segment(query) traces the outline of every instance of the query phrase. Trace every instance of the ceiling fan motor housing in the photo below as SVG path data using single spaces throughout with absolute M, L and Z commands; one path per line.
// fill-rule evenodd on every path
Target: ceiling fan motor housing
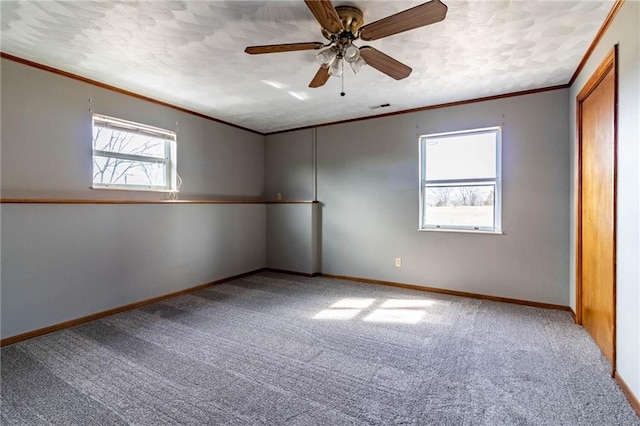
M 322 27 L 322 33 L 325 38 L 332 41 L 337 41 L 341 39 L 354 40 L 358 38 L 358 33 L 360 28 L 364 23 L 363 14 L 361 10 L 352 6 L 339 6 L 335 8 L 342 23 L 344 30 L 337 34 L 333 34 Z

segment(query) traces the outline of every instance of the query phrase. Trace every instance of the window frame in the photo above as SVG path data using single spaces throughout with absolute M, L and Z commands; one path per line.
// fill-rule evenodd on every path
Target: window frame
M 92 170 L 91 189 L 107 189 L 154 192 L 177 192 L 177 165 L 176 161 L 177 139 L 177 133 L 172 131 L 100 114 L 92 113 L 92 162 L 96 156 L 125 160 L 159 164 L 163 164 L 166 185 L 149 185 L 93 182 L 94 177 Z M 158 157 L 121 153 L 121 152 L 98 150 L 94 148 L 93 135 L 96 125 L 103 128 L 109 128 L 131 133 L 145 134 L 164 140 L 164 157 Z
M 420 175 L 419 186 L 419 216 L 418 231 L 424 231 L 462 232 L 492 234 L 502 234 L 502 125 L 482 128 L 419 135 L 419 171 Z M 431 139 L 447 137 L 455 137 L 488 133 L 494 133 L 496 141 L 495 151 L 496 169 L 494 178 L 431 179 L 426 179 L 426 166 L 427 142 Z M 493 227 L 470 225 L 436 225 L 427 223 L 426 208 L 427 190 L 432 187 L 479 186 L 490 186 L 494 186 L 493 223 Z

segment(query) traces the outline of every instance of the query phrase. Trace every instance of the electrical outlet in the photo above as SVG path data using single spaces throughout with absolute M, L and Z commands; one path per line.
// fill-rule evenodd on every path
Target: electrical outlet
M 395 266 L 399 268 L 402 266 L 402 259 L 398 257 L 396 258 L 395 259 Z
M 282 193 L 278 192 L 277 191 L 276 198 L 278 201 L 282 200 Z

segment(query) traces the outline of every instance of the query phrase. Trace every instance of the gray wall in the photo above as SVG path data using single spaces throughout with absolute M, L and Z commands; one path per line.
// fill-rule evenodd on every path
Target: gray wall
M 283 200 L 314 200 L 314 155 L 313 136 L 314 128 L 271 135 L 265 136 L 265 192 L 267 200 L 276 200 L 276 194 L 280 192 Z
M 318 204 L 267 204 L 266 235 L 267 250 L 266 257 L 266 267 L 277 269 L 308 274 L 319 272 L 318 265 L 318 223 Z
M 323 273 L 383 280 L 564 305 L 569 303 L 568 184 L 567 177 L 569 116 L 566 89 L 524 96 L 317 128 L 317 172 L 318 198 L 321 204 L 321 245 L 320 268 Z M 503 235 L 491 235 L 418 231 L 418 136 L 422 134 L 485 127 L 503 125 Z M 304 177 L 313 171 L 314 166 L 309 156 L 288 156 L 285 144 L 294 152 L 311 152 L 313 145 L 313 133 L 305 132 L 267 136 L 267 181 L 280 170 L 293 166 Z M 297 188 L 299 182 L 279 182 L 280 188 Z M 402 269 L 394 266 L 394 257 L 402 257 Z M 270 152 L 271 147 L 276 147 L 280 155 Z
M 618 74 L 617 205 L 616 290 L 617 294 L 616 321 L 617 344 L 616 355 L 618 373 L 640 400 L 640 190 L 640 3 L 636 1 L 626 1 L 612 24 L 602 38 L 573 85 L 568 99 L 571 112 L 571 195 L 570 199 L 571 217 L 570 259 L 571 263 L 571 305 L 575 310 L 575 232 L 577 165 L 577 150 L 575 124 L 576 96 L 614 45 L 619 45 Z
M 209 205 L 119 205 L 3 204 L 2 209 L 1 233 L 2 303 L 2 337 L 8 337 L 87 315 L 265 267 L 264 247 L 265 205 Z
M 3 338 L 79 317 L 264 267 L 266 207 L 262 204 L 228 205 L 206 204 L 176 205 L 159 204 L 123 205 L 2 204 L 0 208 L 1 222 L 1 326 Z M 1 184 L 2 198 L 41 198 L 122 199 L 160 200 L 162 193 L 103 190 L 91 190 L 91 111 L 178 131 L 177 153 L 178 171 L 184 182 L 179 198 L 262 198 L 264 190 L 264 137 L 259 135 L 2 59 L 1 83 L 2 87 L 1 110 L 2 133 Z
M 318 233 L 320 224 L 317 204 L 269 204 L 267 208 L 267 267 L 310 274 L 320 272 L 318 263 L 319 259 Z M 313 141 L 315 129 L 300 130 L 265 136 L 265 188 L 266 200 L 275 201 L 278 192 L 282 195 L 282 200 L 315 200 L 315 146 Z

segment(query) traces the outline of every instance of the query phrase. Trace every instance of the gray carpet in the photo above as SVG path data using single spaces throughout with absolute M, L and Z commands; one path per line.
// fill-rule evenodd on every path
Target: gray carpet
M 1 352 L 1 419 L 3 424 L 118 425 L 124 424 L 313 425 L 640 425 L 633 409 L 608 374 L 608 366 L 587 334 L 572 323 L 569 313 L 321 278 L 306 278 L 265 272 L 3 348 Z

